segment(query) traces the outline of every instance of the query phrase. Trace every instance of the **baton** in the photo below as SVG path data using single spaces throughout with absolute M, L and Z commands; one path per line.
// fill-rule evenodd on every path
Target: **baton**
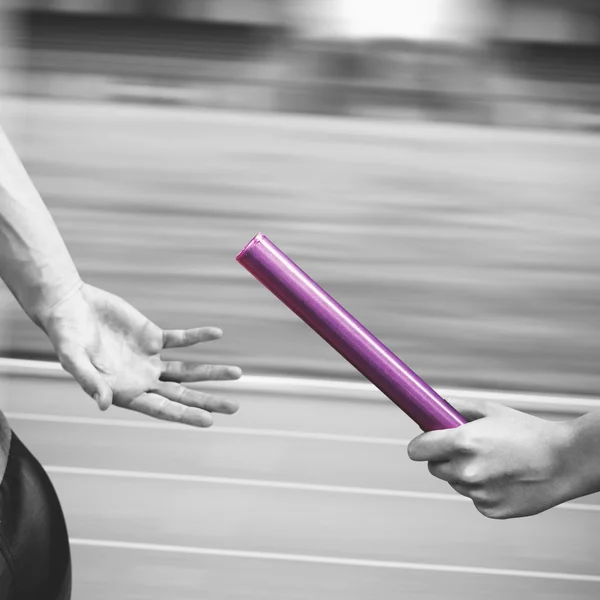
M 445 400 L 437 393 L 303 271 L 293 261 L 262 233 L 258 233 L 240 252 L 236 260 L 291 310 L 296 314 L 425 431 L 454 428 L 463 424 L 467 421 Z

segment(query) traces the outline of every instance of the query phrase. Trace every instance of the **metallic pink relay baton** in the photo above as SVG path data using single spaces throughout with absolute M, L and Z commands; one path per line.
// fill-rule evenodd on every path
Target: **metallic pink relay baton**
M 259 232 L 247 245 L 235 259 L 259 281 L 293 311 L 421 427 L 425 431 L 457 427 L 467 422 L 462 416 L 306 274 L 263 234 Z

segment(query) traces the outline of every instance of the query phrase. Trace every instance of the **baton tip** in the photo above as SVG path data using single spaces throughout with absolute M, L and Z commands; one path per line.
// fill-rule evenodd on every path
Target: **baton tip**
M 239 253 L 236 258 L 236 261 L 239 262 L 243 259 L 244 255 L 250 250 L 251 250 L 253 246 L 260 243 L 266 237 L 264 233 L 259 232 L 249 241 Z

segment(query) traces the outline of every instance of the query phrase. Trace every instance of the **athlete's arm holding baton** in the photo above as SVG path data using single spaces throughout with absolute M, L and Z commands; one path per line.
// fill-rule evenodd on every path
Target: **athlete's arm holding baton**
M 421 434 L 410 443 L 408 448 L 409 456 L 415 461 L 427 461 L 431 473 L 450 484 L 457 492 L 471 499 L 479 511 L 487 517 L 502 519 L 534 515 L 567 501 L 600 491 L 600 411 L 596 411 L 570 421 L 550 421 L 530 415 L 497 403 L 463 400 L 451 402 L 470 422 L 458 428 Z

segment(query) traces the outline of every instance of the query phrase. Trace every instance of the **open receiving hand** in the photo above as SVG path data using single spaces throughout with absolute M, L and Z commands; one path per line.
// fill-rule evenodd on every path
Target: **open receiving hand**
M 428 462 L 429 470 L 434 476 L 447 482 L 460 494 L 471 499 L 478 510 L 487 517 L 501 519 L 534 515 L 579 495 L 575 482 L 576 469 L 572 450 L 572 422 L 548 421 L 499 404 L 464 400 L 451 402 L 470 422 L 454 429 L 424 433 L 412 440 L 407 449 L 411 460 Z
M 206 327 L 183 330 L 162 330 L 122 298 L 84 283 L 53 309 L 41 325 L 53 344 L 63 368 L 71 374 L 88 394 L 95 399 L 103 411 L 112 404 L 160 419 L 201 427 L 212 425 L 212 412 L 232 414 L 239 408 L 235 402 L 185 387 L 180 383 L 216 380 L 232 380 L 241 377 L 240 367 L 162 361 L 160 354 L 163 349 L 190 346 L 198 343 L 219 339 L 223 334 L 218 328 Z

